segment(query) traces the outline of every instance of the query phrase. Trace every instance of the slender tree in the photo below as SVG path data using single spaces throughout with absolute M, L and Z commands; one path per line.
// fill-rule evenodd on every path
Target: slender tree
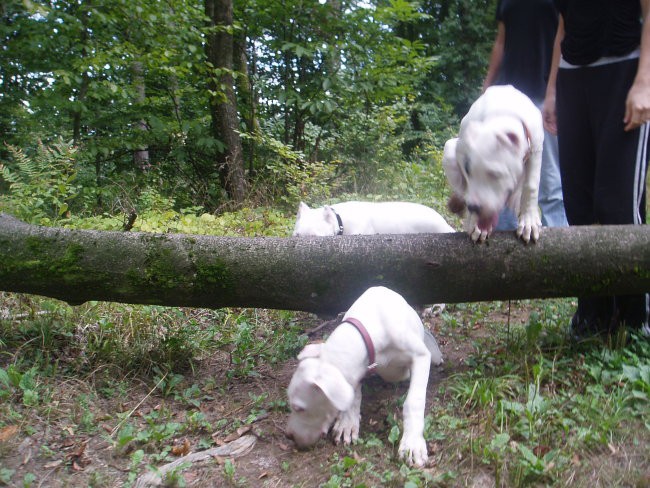
M 132 65 L 136 96 L 136 103 L 141 106 L 145 103 L 146 97 L 146 92 L 143 63 L 140 61 L 134 61 Z M 133 154 L 134 162 L 139 169 L 146 169 L 149 164 L 149 152 L 146 146 L 140 146 L 134 150 Z M 147 124 L 144 119 L 140 119 L 137 123 L 137 127 L 143 132 L 147 132 Z
M 211 29 L 209 31 L 206 46 L 207 61 L 212 69 L 211 75 L 208 80 L 208 85 L 210 93 L 210 110 L 213 136 L 224 144 L 224 148 L 217 157 L 217 165 L 222 185 L 232 200 L 238 203 L 243 202 L 245 195 L 246 183 L 244 173 L 244 160 L 241 139 L 238 131 L 239 127 L 239 121 L 233 75 L 233 63 L 234 41 L 232 32 L 233 26 L 233 9 L 232 0 L 205 0 L 205 12 L 209 20 Z

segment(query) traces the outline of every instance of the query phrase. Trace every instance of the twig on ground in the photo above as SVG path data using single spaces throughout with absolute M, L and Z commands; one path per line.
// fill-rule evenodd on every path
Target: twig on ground
M 186 455 L 156 469 L 155 472 L 149 472 L 139 477 L 134 486 L 136 488 L 146 488 L 154 486 L 163 486 L 166 475 L 182 465 L 188 465 L 213 459 L 215 457 L 225 457 L 234 458 L 243 456 L 249 453 L 253 448 L 257 440 L 254 435 L 245 435 L 227 444 L 206 450 L 193 453 Z

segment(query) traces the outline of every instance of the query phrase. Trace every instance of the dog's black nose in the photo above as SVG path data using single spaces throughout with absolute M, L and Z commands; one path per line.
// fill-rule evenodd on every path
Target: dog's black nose
M 481 206 L 476 204 L 468 204 L 467 207 L 468 211 L 472 213 L 479 214 L 480 214 L 481 210 Z

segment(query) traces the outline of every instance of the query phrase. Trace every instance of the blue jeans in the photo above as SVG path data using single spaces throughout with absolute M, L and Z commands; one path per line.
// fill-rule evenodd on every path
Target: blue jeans
M 564 207 L 559 162 L 559 154 L 557 137 L 545 131 L 542 156 L 542 164 L 538 200 L 542 215 L 541 219 L 543 226 L 552 227 L 563 227 L 568 225 Z M 515 230 L 517 226 L 517 215 L 509 208 L 505 208 L 500 214 L 496 230 Z M 543 102 L 535 102 L 541 108 Z

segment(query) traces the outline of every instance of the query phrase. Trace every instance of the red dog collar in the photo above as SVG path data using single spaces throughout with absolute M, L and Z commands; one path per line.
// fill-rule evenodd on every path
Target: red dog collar
M 368 359 L 369 363 L 368 368 L 368 374 L 372 374 L 377 366 L 377 364 L 375 361 L 375 350 L 374 345 L 367 330 L 363 324 L 357 319 L 349 317 L 347 317 L 342 321 L 349 323 L 355 327 L 358 331 L 362 337 L 366 347 L 368 354 Z

